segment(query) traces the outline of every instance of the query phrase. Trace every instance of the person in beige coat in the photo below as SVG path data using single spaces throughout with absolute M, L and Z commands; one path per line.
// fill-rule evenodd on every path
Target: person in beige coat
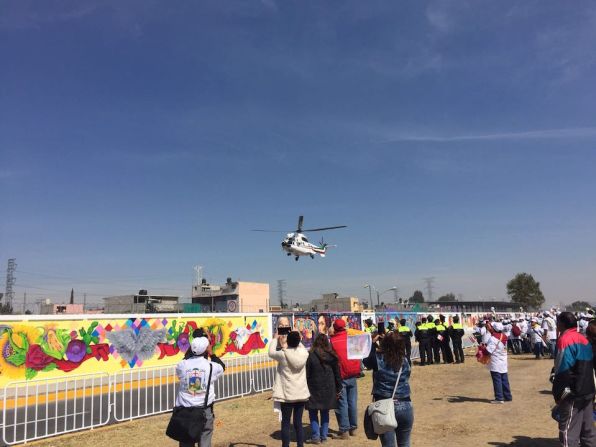
M 296 434 L 297 446 L 304 447 L 304 437 L 302 423 L 302 417 L 305 403 L 310 397 L 306 376 L 306 364 L 309 354 L 305 348 L 300 342 L 300 334 L 296 331 L 291 331 L 287 337 L 287 346 L 277 351 L 278 334 L 276 333 L 269 346 L 269 356 L 278 362 L 276 371 L 272 397 L 274 401 L 280 403 L 282 418 L 281 425 L 282 447 L 290 447 L 290 422 L 293 414 L 293 423 Z

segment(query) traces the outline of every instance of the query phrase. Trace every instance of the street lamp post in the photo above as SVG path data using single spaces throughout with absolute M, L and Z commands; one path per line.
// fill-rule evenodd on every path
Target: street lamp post
M 379 289 L 376 289 L 377 297 L 377 307 L 380 307 L 380 296 L 387 292 L 392 291 L 397 289 L 397 287 L 395 286 L 380 293 L 378 290 Z

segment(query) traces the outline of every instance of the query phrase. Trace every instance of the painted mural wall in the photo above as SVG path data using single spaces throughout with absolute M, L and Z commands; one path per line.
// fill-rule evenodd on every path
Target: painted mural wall
M 318 333 L 328 334 L 334 320 L 343 318 L 350 334 L 362 332 L 364 319 L 371 318 L 376 322 L 405 318 L 408 325 L 414 330 L 416 321 L 425 314 L 409 312 L 323 313 L 302 312 L 277 314 L 242 314 L 232 313 L 167 315 L 161 314 L 133 316 L 119 315 L 75 316 L 50 320 L 46 317 L 30 317 L 26 319 L 11 317 L 0 321 L 0 387 L 11 381 L 61 377 L 70 374 L 81 374 L 102 372 L 111 373 L 132 370 L 142 367 L 168 366 L 179 362 L 191 345 L 193 329 L 204 328 L 208 334 L 215 354 L 223 358 L 239 357 L 267 353 L 267 348 L 272 332 L 278 326 L 280 318 L 287 318 L 290 326 L 301 333 L 304 345 L 309 348 Z M 469 329 L 486 316 L 482 314 L 469 314 L 462 317 L 462 323 Z M 455 313 L 445 313 L 450 324 Z
M 59 377 L 68 374 L 96 373 L 100 371 L 109 373 L 149 366 L 166 366 L 179 362 L 189 348 L 193 330 L 202 327 L 207 331 L 215 354 L 224 358 L 244 356 L 265 352 L 271 333 L 271 314 L 201 314 L 161 315 L 143 315 L 136 317 L 101 315 L 96 319 L 90 317 L 52 320 L 30 319 L 25 321 L 14 318 L 0 322 L 0 387 L 13 380 Z

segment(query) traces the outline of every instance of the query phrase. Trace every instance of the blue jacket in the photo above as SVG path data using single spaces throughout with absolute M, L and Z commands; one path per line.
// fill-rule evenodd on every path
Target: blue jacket
M 363 362 L 366 367 L 374 371 L 373 380 L 373 395 L 375 400 L 391 398 L 398 375 L 398 371 L 395 371 L 385 363 L 382 353 L 376 352 L 376 348 L 374 344 L 371 353 Z M 402 367 L 402 371 L 395 395 L 395 398 L 403 400 L 410 398 L 410 388 L 409 381 L 411 368 L 404 355 Z

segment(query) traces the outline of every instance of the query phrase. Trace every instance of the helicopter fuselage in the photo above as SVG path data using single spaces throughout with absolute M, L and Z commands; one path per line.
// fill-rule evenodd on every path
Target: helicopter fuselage
M 317 254 L 324 258 L 326 251 L 326 246 L 318 246 L 309 242 L 307 238 L 301 233 L 289 233 L 281 243 L 282 249 L 290 255 L 293 255 L 297 257 L 302 256 L 309 256 L 313 257 Z

